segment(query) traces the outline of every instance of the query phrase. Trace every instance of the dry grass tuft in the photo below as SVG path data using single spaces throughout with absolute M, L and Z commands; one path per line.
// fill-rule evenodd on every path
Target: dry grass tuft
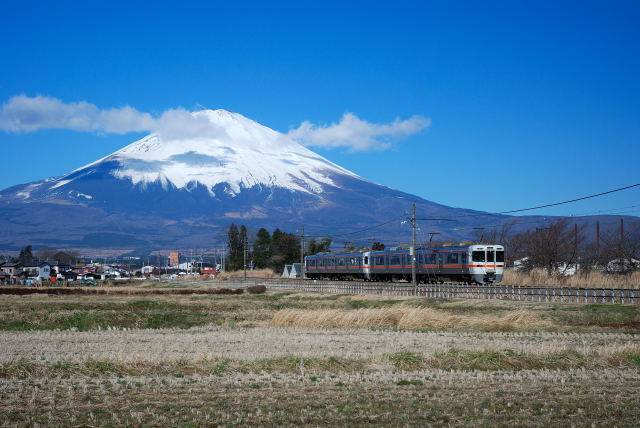
M 275 278 L 281 276 L 275 272 L 271 269 L 257 269 L 255 270 L 247 270 L 247 278 Z M 229 280 L 234 279 L 236 280 L 244 278 L 244 270 L 239 270 L 237 271 L 232 271 L 222 272 L 216 275 L 215 280 Z
M 460 315 L 428 308 L 413 308 L 401 306 L 387 308 L 348 310 L 309 310 L 287 309 L 278 311 L 269 323 L 272 327 L 338 328 L 395 328 L 407 330 L 424 329 L 445 329 L 465 327 L 475 327 L 483 330 L 496 331 L 518 330 L 534 327 L 550 327 L 554 325 L 550 321 L 541 319 L 529 310 L 523 309 L 510 312 L 502 316 L 480 314 L 476 315 Z
M 501 283 L 504 284 L 518 286 L 559 286 L 579 288 L 615 288 L 640 289 L 640 272 L 635 272 L 629 275 L 623 275 L 605 274 L 598 272 L 593 272 L 587 275 L 578 274 L 571 276 L 553 275 L 542 269 L 534 269 L 529 272 L 515 271 L 511 269 L 506 269 Z

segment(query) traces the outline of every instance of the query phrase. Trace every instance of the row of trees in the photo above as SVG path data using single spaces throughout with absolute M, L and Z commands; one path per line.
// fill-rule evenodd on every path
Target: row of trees
M 0 262 L 8 262 L 19 263 L 23 265 L 27 265 L 36 262 L 46 262 L 50 263 L 57 262 L 61 264 L 71 264 L 76 263 L 79 257 L 79 253 L 71 250 L 60 250 L 49 248 L 44 248 L 34 251 L 32 245 L 27 245 L 22 249 L 17 257 L 0 256 Z
M 271 233 L 264 228 L 260 228 L 254 235 L 244 225 L 238 226 L 233 224 L 228 228 L 227 237 L 228 255 L 226 265 L 226 270 L 240 270 L 244 268 L 245 256 L 245 247 L 247 267 L 252 266 L 257 269 L 270 268 L 277 272 L 282 271 L 285 264 L 300 263 L 300 254 L 301 240 L 300 236 L 290 233 L 284 232 L 277 228 Z M 332 242 L 330 238 L 323 238 L 318 241 L 312 238 L 306 243 L 305 254 L 310 255 L 329 250 Z
M 551 273 L 564 274 L 569 269 L 574 269 L 579 266 L 579 271 L 586 274 L 594 270 L 607 270 L 625 274 L 640 268 L 634 260 L 640 259 L 640 241 L 637 230 L 623 231 L 612 231 L 602 232 L 596 239 L 588 240 L 585 232 L 586 226 L 572 224 L 569 219 L 563 219 L 545 226 L 533 229 L 520 233 L 512 233 L 515 223 L 507 224 L 501 228 L 482 235 L 478 242 L 504 244 L 506 248 L 507 263 L 512 266 L 514 261 L 519 260 L 521 269 L 528 270 L 541 267 Z

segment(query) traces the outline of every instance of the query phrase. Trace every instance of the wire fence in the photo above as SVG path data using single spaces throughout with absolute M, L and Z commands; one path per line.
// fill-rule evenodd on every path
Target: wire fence
M 542 287 L 533 287 L 502 285 L 489 285 L 479 286 L 450 283 L 440 284 L 419 284 L 415 286 L 409 283 L 390 283 L 355 281 L 332 281 L 277 278 L 249 278 L 245 280 L 240 279 L 220 281 L 164 280 L 157 281 L 173 288 L 199 288 L 220 287 L 238 289 L 245 289 L 250 286 L 263 285 L 272 290 L 297 290 L 316 293 L 335 294 L 398 296 L 414 296 L 447 299 L 499 299 L 535 302 L 592 304 L 599 303 L 628 304 L 640 304 L 640 290 L 631 289 L 609 288 Z
M 365 294 L 391 296 L 416 296 L 449 299 L 453 298 L 470 299 L 503 299 L 534 302 L 565 303 L 581 303 L 585 304 L 604 303 L 627 304 L 640 304 L 640 290 L 603 288 L 538 287 L 527 287 L 503 285 L 478 286 L 449 284 L 420 284 L 416 286 L 405 283 L 337 282 L 328 281 L 296 280 L 279 281 L 275 280 L 265 280 L 260 283 L 271 289 L 292 289 L 316 293 Z

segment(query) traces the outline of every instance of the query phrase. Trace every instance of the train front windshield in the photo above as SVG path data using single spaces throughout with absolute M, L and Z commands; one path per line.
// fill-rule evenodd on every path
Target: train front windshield
M 491 250 L 485 251 L 472 251 L 472 262 L 492 262 L 504 263 L 504 251 L 502 250 L 495 251 Z

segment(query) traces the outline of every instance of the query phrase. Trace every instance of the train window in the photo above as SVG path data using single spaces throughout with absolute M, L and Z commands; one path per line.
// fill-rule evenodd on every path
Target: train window
M 386 265 L 385 261 L 385 257 L 383 256 L 376 256 L 375 259 L 375 264 L 378 265 L 382 266 Z
M 494 251 L 490 250 L 488 251 L 487 252 L 487 262 L 494 262 L 494 255 L 495 255 Z
M 369 258 L 368 256 L 364 256 L 364 265 L 368 265 L 369 263 Z
M 485 262 L 485 252 L 483 251 L 473 251 L 472 254 L 472 261 L 475 262 Z
M 449 264 L 457 264 L 458 262 L 458 254 L 456 253 L 448 253 L 446 256 L 446 263 Z
M 311 267 L 315 267 L 316 265 L 316 260 L 312 259 L 308 260 L 308 266 Z
M 504 251 L 496 251 L 496 262 L 500 262 L 500 263 L 504 262 Z
M 424 263 L 424 254 L 417 254 L 417 259 L 416 263 L 419 265 L 425 264 Z
M 390 258 L 390 265 L 392 265 L 396 266 L 401 264 L 401 259 L 399 255 L 392 255 Z
M 425 254 L 426 264 L 436 264 L 436 254 L 434 253 Z
M 343 258 L 338 258 L 337 261 L 337 266 L 340 267 L 344 267 L 345 265 L 345 259 Z
M 461 264 L 465 265 L 466 264 L 467 264 L 468 255 L 466 252 L 461 254 Z

